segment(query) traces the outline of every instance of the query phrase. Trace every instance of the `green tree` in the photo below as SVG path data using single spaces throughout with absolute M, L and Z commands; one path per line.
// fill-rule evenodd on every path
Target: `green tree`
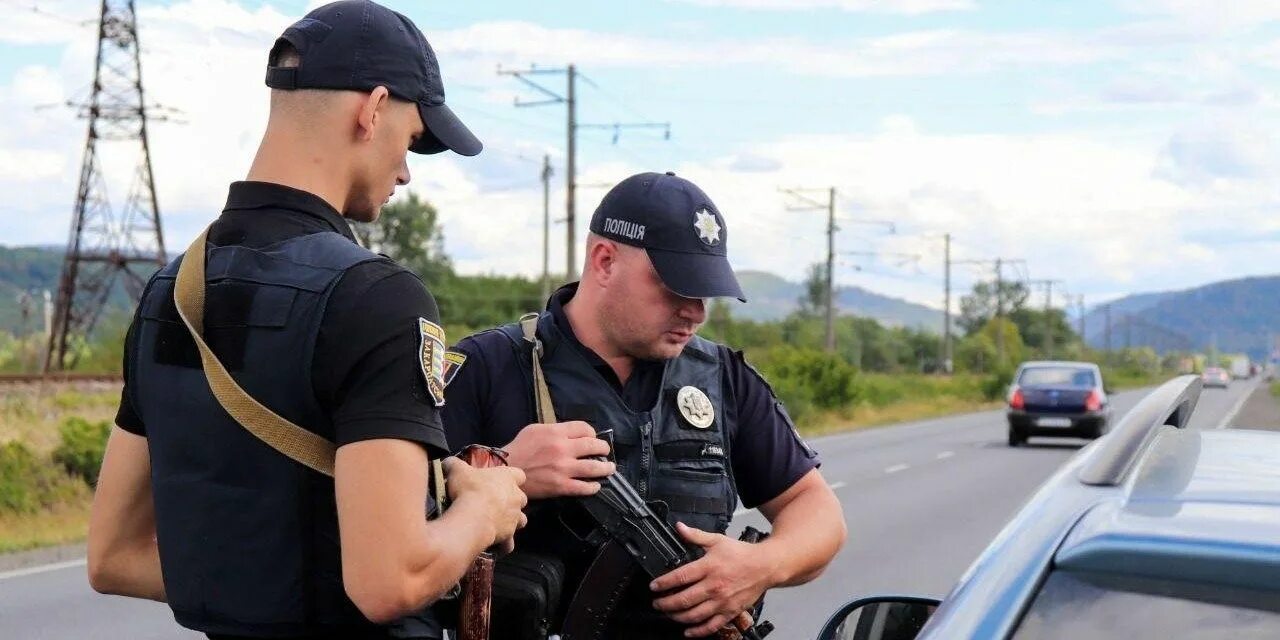
M 827 269 L 825 263 L 815 263 L 809 266 L 808 273 L 803 284 L 803 291 L 798 300 L 799 312 L 806 316 L 819 316 L 825 314 L 827 299 Z
M 372 223 L 352 225 L 357 235 L 367 247 L 374 251 L 385 254 L 403 266 L 413 271 L 431 287 L 437 286 L 453 274 L 452 263 L 444 251 L 443 234 L 439 221 L 437 209 L 427 201 L 419 198 L 417 194 L 410 191 L 406 198 L 383 207 L 379 219 Z
M 996 315 L 997 307 L 996 286 L 994 282 L 980 282 L 975 284 L 971 293 L 962 297 L 960 303 L 961 311 L 956 323 L 964 330 L 966 335 L 970 335 L 984 327 L 990 319 Z M 1026 285 L 1018 281 L 1002 281 L 1000 288 L 1004 312 L 1010 314 L 1022 309 L 1026 303 L 1030 293 Z
M 998 321 L 992 318 L 980 330 L 967 336 L 960 341 L 957 348 L 957 364 L 964 370 L 983 373 L 1013 368 L 1024 359 L 1025 349 L 1021 336 L 1016 325 L 1008 319 Z M 1003 360 L 999 359 L 996 338 L 999 330 L 1003 330 L 1005 351 Z
M 1034 350 L 1042 357 L 1047 357 L 1050 351 L 1046 343 L 1046 330 L 1051 323 L 1053 340 L 1052 352 L 1056 358 L 1071 351 L 1068 347 L 1078 342 L 1079 338 L 1071 324 L 1067 319 L 1064 311 L 1060 309 L 1036 309 L 1024 306 L 1009 313 L 1008 317 L 1017 327 L 1026 345 Z

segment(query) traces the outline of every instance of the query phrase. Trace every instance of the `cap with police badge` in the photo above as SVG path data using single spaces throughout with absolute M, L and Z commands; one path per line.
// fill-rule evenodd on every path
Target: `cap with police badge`
M 416 104 L 426 130 L 410 150 L 416 153 L 429 154 L 450 150 L 465 156 L 475 156 L 484 146 L 446 105 L 443 84 L 437 60 L 424 35 L 407 17 L 369 0 L 341 0 L 317 8 L 286 29 L 273 47 L 266 76 L 266 85 L 281 90 L 312 89 L 370 91 L 379 86 L 385 86 L 392 96 Z M 297 67 L 274 67 L 279 50 L 286 42 L 298 51 L 301 60 Z
M 692 182 L 668 172 L 637 174 L 622 181 L 607 193 L 592 216 L 590 230 L 597 235 L 628 245 L 644 248 L 665 286 L 682 297 L 696 298 L 732 297 L 747 302 L 727 258 L 727 230 L 722 216 L 710 198 Z

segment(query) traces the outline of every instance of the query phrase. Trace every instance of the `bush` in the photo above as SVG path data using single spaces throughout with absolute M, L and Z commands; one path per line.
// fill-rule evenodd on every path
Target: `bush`
M 1013 379 L 1013 370 L 1008 368 L 1001 368 L 983 379 L 981 388 L 984 399 L 989 400 L 995 400 L 1003 398 L 1008 391 Z
M 40 459 L 23 444 L 15 441 L 0 445 L 0 513 L 32 513 L 44 508 L 48 508 L 82 494 L 84 490 L 83 485 L 54 465 Z
M 78 417 L 72 417 L 65 420 L 59 429 L 61 442 L 53 453 L 53 460 L 61 465 L 70 473 L 83 479 L 91 486 L 96 483 L 105 451 L 107 439 L 110 432 L 110 425 L 109 421 L 90 422 Z
M 813 349 L 776 347 L 762 352 L 757 359 L 757 364 L 794 420 L 801 423 L 814 409 L 836 409 L 850 407 L 858 400 L 857 368 L 837 356 Z

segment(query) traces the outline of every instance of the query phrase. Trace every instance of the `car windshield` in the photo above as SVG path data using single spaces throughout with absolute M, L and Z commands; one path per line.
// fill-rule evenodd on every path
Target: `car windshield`
M 1199 640 L 1259 640 L 1280 638 L 1280 599 L 1273 593 L 1154 580 L 1144 580 L 1055 572 L 1049 578 L 1022 620 L 1013 640 L 1075 640 L 1081 638 L 1195 638 Z
M 1091 387 L 1096 385 L 1094 373 L 1091 369 L 1080 367 L 1056 366 L 1046 366 L 1044 367 L 1031 367 L 1024 369 L 1018 380 L 1018 384 L 1022 386 L 1062 386 Z

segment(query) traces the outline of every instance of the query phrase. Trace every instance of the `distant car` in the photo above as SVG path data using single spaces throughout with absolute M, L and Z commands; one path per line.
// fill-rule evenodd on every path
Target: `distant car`
M 1187 638 L 1258 640 L 1280 638 L 1280 473 L 1280 432 L 1239 429 L 1193 429 L 1186 427 L 1200 396 L 1201 382 L 1190 374 L 1163 384 L 1134 407 L 1107 436 L 1081 450 L 1049 479 L 994 539 L 945 598 L 878 596 L 856 600 L 840 608 L 819 634 L 819 640 L 1167 640 Z
M 1110 419 L 1111 412 L 1100 368 L 1092 362 L 1034 361 L 1023 363 L 1016 372 L 1007 398 L 1008 446 L 1017 446 L 1026 442 L 1029 436 L 1072 437 L 1096 439 L 1105 433 Z
M 1218 367 L 1210 367 L 1205 369 L 1201 376 L 1204 387 L 1223 388 L 1228 388 L 1231 380 L 1230 376 L 1226 370 Z

